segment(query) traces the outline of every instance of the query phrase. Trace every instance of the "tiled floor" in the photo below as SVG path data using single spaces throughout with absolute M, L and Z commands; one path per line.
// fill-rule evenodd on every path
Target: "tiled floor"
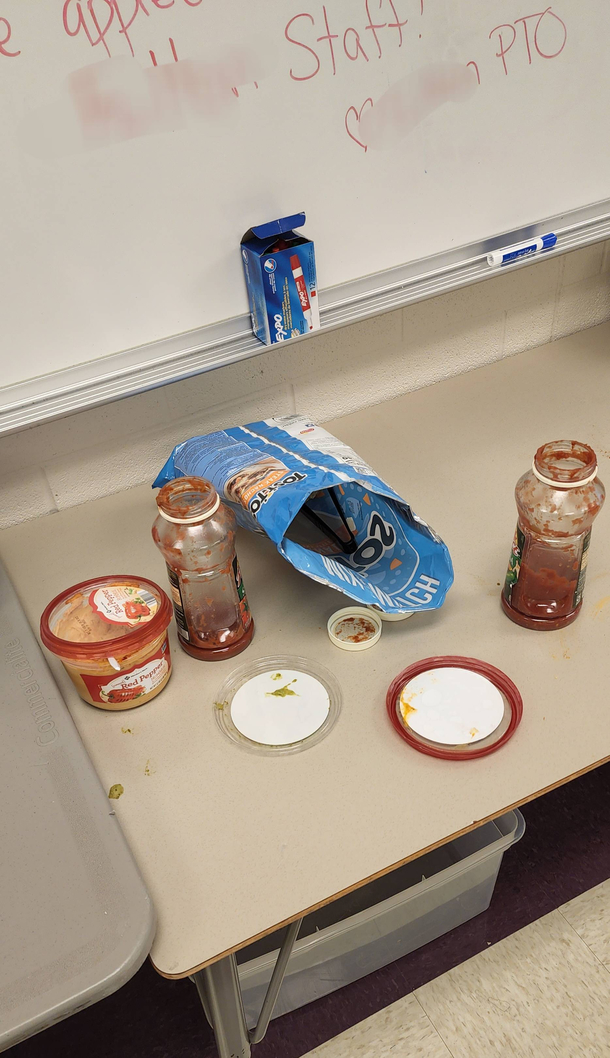
M 310 1053 L 305 1058 L 404 1058 L 452 1058 L 450 1052 L 416 998 L 412 995 L 400 1000 L 338 1036 Z
M 503 940 L 311 1052 L 306 1058 L 498 1058 L 608 1058 L 610 1054 L 610 881 L 607 881 Z
M 516 940 L 512 936 L 532 922 L 535 937 L 558 909 L 610 969 L 610 902 L 593 887 L 610 878 L 610 767 L 609 763 L 522 808 L 528 827 L 522 840 L 505 854 L 490 910 L 408 956 L 310 1005 L 273 1021 L 263 1042 L 255 1049 L 254 1058 L 300 1058 L 309 1052 L 330 1058 L 323 1045 L 335 1047 L 335 1038 L 368 1019 L 374 1042 L 384 1022 L 391 1025 L 386 1041 L 373 1052 L 376 1058 L 448 1058 L 453 1045 L 456 1058 L 468 1053 L 457 1049 L 448 1022 L 434 1028 L 420 1004 L 427 986 L 436 997 L 433 1009 L 448 1008 L 437 989 L 454 986 L 454 968 L 489 948 L 492 961 Z M 216 1058 L 216 1049 L 192 983 L 160 979 L 148 962 L 119 992 L 13 1048 L 9 1058 L 163 1058 Z M 552 1051 L 553 1058 L 610 1058 L 610 1026 L 606 1051 L 571 1045 L 571 1053 Z M 333 1057 L 363 1058 L 367 1055 L 365 1035 L 359 1053 L 350 1043 Z M 500 1052 L 479 1041 L 478 1058 L 492 1058 Z M 501 973 L 494 961 L 493 974 Z

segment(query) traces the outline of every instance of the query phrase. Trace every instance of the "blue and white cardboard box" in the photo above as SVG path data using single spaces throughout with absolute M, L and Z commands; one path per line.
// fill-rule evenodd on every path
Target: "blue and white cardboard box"
M 254 334 L 267 346 L 319 329 L 320 323 L 314 245 L 312 241 L 294 231 L 305 224 L 305 212 L 253 227 L 243 236 L 241 249 Z

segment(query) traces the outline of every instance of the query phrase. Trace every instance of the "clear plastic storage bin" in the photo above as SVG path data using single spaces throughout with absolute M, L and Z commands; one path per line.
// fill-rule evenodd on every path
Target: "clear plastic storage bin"
M 516 809 L 462 836 L 307 916 L 293 951 L 273 1015 L 277 1017 L 330 993 L 388 964 L 437 938 L 486 910 L 490 903 L 504 852 L 524 835 L 526 821 Z M 255 1025 L 285 931 L 281 930 L 259 941 L 238 953 L 239 971 L 248 1025 Z

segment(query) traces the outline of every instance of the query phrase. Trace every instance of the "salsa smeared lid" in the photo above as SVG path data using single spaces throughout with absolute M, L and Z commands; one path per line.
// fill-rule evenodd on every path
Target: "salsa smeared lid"
M 327 629 L 330 640 L 336 646 L 347 651 L 359 651 L 369 648 L 379 641 L 382 630 L 381 617 L 374 611 L 367 607 L 349 606 L 334 613 L 328 620 Z

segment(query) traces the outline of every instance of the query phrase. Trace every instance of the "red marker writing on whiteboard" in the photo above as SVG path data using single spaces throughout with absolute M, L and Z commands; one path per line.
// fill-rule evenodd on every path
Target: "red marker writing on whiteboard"
M 303 314 L 304 319 L 307 324 L 308 330 L 313 330 L 313 320 L 310 302 L 306 284 L 298 255 L 292 255 L 290 258 L 290 264 Z

